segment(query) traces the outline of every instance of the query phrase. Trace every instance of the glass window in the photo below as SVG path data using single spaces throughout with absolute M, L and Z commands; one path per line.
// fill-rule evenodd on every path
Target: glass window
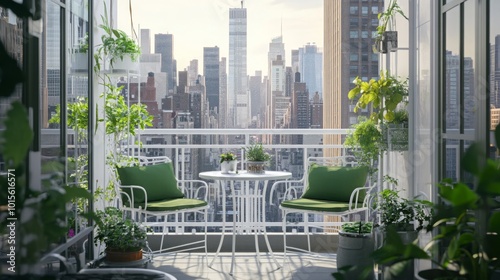
M 350 61 L 358 61 L 358 54 L 351 54 L 350 57 Z
M 358 31 L 350 31 L 350 38 L 358 38 L 359 34 L 358 36 Z
M 357 15 L 358 13 L 358 6 L 351 6 L 350 9 L 350 14 L 353 15 Z
M 373 6 L 371 7 L 372 13 L 373 14 L 378 14 L 378 6 Z
M 364 6 L 362 8 L 362 15 L 367 15 L 368 13 L 368 7 Z
M 364 38 L 368 38 L 369 31 L 361 31 L 361 37 Z

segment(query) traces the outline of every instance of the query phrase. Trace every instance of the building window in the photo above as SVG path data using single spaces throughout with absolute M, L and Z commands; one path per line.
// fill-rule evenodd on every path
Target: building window
M 351 6 L 350 9 L 350 14 L 353 15 L 357 15 L 358 13 L 358 6 Z
M 350 57 L 350 61 L 358 61 L 358 54 L 351 54 Z
M 358 31 L 350 31 L 350 38 L 358 38 Z
M 368 15 L 368 7 L 364 6 L 362 8 L 362 15 Z
M 378 14 L 378 6 L 373 6 L 371 7 L 372 13 L 373 14 Z

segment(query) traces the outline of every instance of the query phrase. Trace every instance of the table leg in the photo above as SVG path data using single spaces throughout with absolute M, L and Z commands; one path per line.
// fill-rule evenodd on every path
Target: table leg
M 216 253 L 213 259 L 212 260 L 208 265 L 210 267 L 212 267 L 214 262 L 217 258 L 219 254 L 224 240 L 226 228 L 226 205 L 225 200 L 226 196 L 225 191 L 225 182 L 224 185 L 221 181 L 217 181 L 218 187 L 222 188 L 223 196 L 222 206 L 223 210 L 223 217 L 222 219 L 223 223 L 221 237 Z
M 231 192 L 233 203 L 233 229 L 232 248 L 232 255 L 230 273 L 228 274 L 233 275 L 234 266 L 235 256 L 236 233 L 236 196 L 233 183 L 232 180 L 230 184 L 231 188 Z M 239 206 L 238 209 L 239 211 Z

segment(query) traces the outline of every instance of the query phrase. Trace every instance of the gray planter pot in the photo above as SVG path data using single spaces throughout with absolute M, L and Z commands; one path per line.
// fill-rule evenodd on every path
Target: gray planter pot
M 262 161 L 247 161 L 246 166 L 247 172 L 253 174 L 264 174 L 265 172 L 265 166 L 266 162 Z
M 352 266 L 357 265 L 363 267 L 369 266 L 373 266 L 373 260 L 368 256 L 373 252 L 374 248 L 374 243 L 373 239 L 372 234 L 359 234 L 340 232 L 339 235 L 339 244 L 337 254 L 337 269 L 346 266 Z M 347 279 L 357 279 L 351 277 L 357 277 L 361 272 L 361 270 L 355 270 L 347 275 Z M 374 279 L 375 275 L 373 274 L 369 279 Z

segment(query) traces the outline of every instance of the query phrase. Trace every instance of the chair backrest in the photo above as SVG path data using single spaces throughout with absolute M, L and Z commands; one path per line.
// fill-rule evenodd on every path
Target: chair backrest
M 364 166 L 358 166 L 352 157 L 334 157 L 330 158 L 312 158 L 308 159 L 308 172 L 306 173 L 305 188 L 302 198 L 316 199 L 343 202 L 349 202 L 351 194 L 356 188 L 365 186 L 368 176 L 368 167 Z M 365 196 L 365 192 L 361 192 L 357 202 L 362 202 Z
M 143 187 L 146 191 L 148 201 L 155 201 L 179 198 L 185 197 L 184 195 L 178 188 L 177 180 L 173 171 L 172 162 L 171 162 L 142 166 L 122 167 L 117 168 L 121 185 L 135 185 Z M 134 201 L 138 203 L 144 202 L 145 198 L 141 190 L 134 190 Z M 131 195 L 130 189 L 124 187 L 123 191 L 130 195 Z

